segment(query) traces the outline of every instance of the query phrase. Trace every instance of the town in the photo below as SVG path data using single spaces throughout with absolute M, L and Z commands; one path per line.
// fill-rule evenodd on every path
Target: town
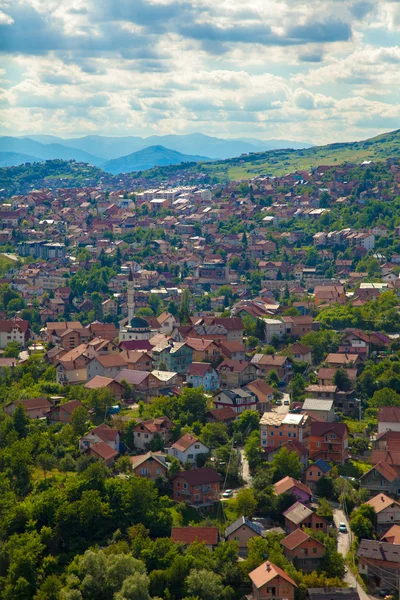
M 68 188 L 65 181 L 47 179 L 39 189 L 17 189 L 14 181 L 1 190 L 0 228 L 0 468 L 1 597 L 6 599 L 69 600 L 104 598 L 186 600 L 363 600 L 399 596 L 400 566 L 400 181 L 400 161 L 390 158 L 385 161 L 326 165 L 277 177 L 265 176 L 223 183 L 171 169 L 164 178 L 108 178 Z

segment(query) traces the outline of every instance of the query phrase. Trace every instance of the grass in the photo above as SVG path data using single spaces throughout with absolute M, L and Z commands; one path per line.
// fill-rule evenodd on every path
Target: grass
M 9 270 L 11 268 L 15 265 L 15 261 L 5 256 L 3 255 L 5 254 L 0 254 L 0 277 L 3 277 Z
M 44 473 L 43 468 L 35 467 L 32 472 L 32 480 L 35 482 L 39 482 L 44 480 L 48 480 L 52 479 L 55 483 L 62 484 L 71 476 L 75 474 L 72 472 L 62 472 L 57 468 L 51 470 Z

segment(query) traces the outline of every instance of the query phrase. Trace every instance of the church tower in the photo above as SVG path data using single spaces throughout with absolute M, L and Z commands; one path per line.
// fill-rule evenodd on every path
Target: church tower
M 127 297 L 128 319 L 128 325 L 130 325 L 132 318 L 133 320 L 135 307 L 134 296 L 134 289 L 133 278 L 131 268 L 129 272 L 128 285 Z

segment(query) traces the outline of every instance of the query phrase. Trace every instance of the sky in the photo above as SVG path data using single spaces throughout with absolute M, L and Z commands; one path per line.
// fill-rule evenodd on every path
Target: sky
M 124 135 L 184 134 L 197 132 L 220 137 L 247 137 L 287 139 L 317 143 L 358 140 L 400 127 L 400 0 L 23 0 L 0 0 L 0 135 L 51 134 L 66 137 L 95 134 Z

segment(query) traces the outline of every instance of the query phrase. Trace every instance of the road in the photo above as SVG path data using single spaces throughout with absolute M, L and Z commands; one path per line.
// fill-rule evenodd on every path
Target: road
M 349 533 L 338 533 L 338 544 L 337 549 L 345 559 L 350 549 L 351 541 L 351 533 L 347 517 L 341 509 L 334 509 L 333 512 L 334 521 L 337 529 L 341 522 L 346 524 Z M 353 573 L 346 567 L 346 571 L 345 580 L 350 587 L 355 587 L 359 594 L 360 600 L 371 600 L 374 598 L 368 595 L 357 581 Z
M 244 482 L 244 487 L 248 487 L 251 483 L 252 478 L 250 474 L 249 465 L 243 449 L 240 450 L 241 455 L 242 469 L 242 475 Z
M 290 405 L 285 405 L 284 402 L 288 400 L 290 403 L 290 397 L 288 393 L 283 393 L 282 402 L 282 406 L 274 406 L 273 408 L 273 412 L 276 412 L 282 414 L 287 414 L 289 411 Z

